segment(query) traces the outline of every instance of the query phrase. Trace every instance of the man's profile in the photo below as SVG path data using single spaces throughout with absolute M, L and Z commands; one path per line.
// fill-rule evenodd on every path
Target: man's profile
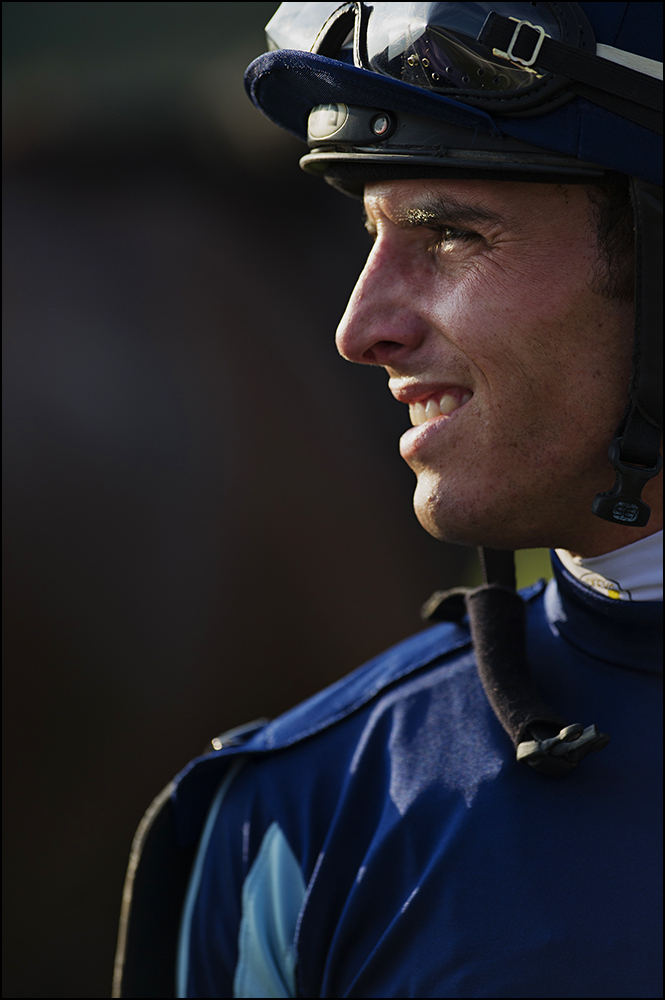
M 662 151 L 661 4 L 282 3 L 267 29 L 270 50 L 247 69 L 247 93 L 268 118 L 309 142 L 301 166 L 362 201 L 373 246 L 337 331 L 337 349 L 348 361 L 385 368 L 390 392 L 408 408 L 411 426 L 400 439 L 400 453 L 416 475 L 415 510 L 422 527 L 441 540 L 481 547 L 484 586 L 436 594 L 425 610 L 430 626 L 274 721 L 259 720 L 213 739 L 210 753 L 192 762 L 154 803 L 137 835 L 126 888 L 114 996 L 267 997 L 659 997 L 659 710 L 662 628 L 662 483 L 660 449 L 662 422 Z M 538 545 L 553 548 L 554 579 L 516 594 L 512 553 Z

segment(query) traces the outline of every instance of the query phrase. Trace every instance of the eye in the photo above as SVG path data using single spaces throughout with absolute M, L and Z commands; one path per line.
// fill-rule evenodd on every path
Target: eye
M 445 252 L 450 252 L 456 244 L 470 242 L 481 238 L 479 234 L 471 231 L 462 230 L 451 226 L 443 226 L 434 231 L 434 239 L 427 249 L 431 252 L 435 252 L 441 250 Z

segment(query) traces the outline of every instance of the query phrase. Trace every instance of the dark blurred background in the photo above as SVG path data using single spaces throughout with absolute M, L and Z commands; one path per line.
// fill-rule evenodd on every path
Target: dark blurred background
M 411 509 L 412 475 L 399 458 L 396 441 L 407 425 L 406 409 L 391 399 L 381 372 L 348 366 L 334 352 L 334 329 L 368 250 L 358 205 L 297 169 L 301 146 L 263 119 L 244 96 L 241 71 L 264 47 L 263 27 L 278 5 L 271 3 L 3 3 L 4 93 L 4 686 L 5 904 L 4 997 L 109 997 L 120 894 L 133 831 L 152 797 L 215 733 L 262 715 L 272 717 L 422 626 L 417 609 L 434 589 L 478 580 L 474 552 L 436 543 L 419 528 Z M 521 583 L 531 582 L 546 565 L 540 552 L 521 565 Z

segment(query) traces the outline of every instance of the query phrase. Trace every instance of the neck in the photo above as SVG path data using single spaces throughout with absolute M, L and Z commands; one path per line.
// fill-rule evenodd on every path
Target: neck
M 641 528 L 633 528 L 616 525 L 606 522 L 608 531 L 600 531 L 598 537 L 581 541 L 568 550 L 572 556 L 584 558 L 591 558 L 607 554 L 649 537 L 663 530 L 662 510 L 659 517 L 651 517 L 648 524 Z

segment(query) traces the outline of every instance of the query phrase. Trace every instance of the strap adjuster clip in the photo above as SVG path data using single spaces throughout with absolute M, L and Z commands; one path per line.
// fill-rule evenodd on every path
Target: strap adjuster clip
M 545 37 L 549 37 L 541 25 L 535 25 L 527 21 L 510 17 L 509 20 L 516 21 L 516 26 L 506 52 L 496 48 L 492 50 L 494 54 L 520 64 L 526 67 L 530 67 L 535 63 L 543 43 Z M 528 27 L 534 30 L 538 34 L 538 38 L 534 46 L 531 56 L 527 59 L 521 58 L 514 53 L 514 49 L 519 37 L 520 32 L 523 27 Z
M 586 728 L 581 724 L 573 724 L 564 728 L 554 737 L 542 740 L 537 739 L 521 741 L 517 747 L 517 760 L 525 763 L 539 771 L 553 775 L 563 775 L 573 768 L 588 754 L 598 752 L 604 748 L 609 741 L 609 735 L 600 732 L 594 723 Z

